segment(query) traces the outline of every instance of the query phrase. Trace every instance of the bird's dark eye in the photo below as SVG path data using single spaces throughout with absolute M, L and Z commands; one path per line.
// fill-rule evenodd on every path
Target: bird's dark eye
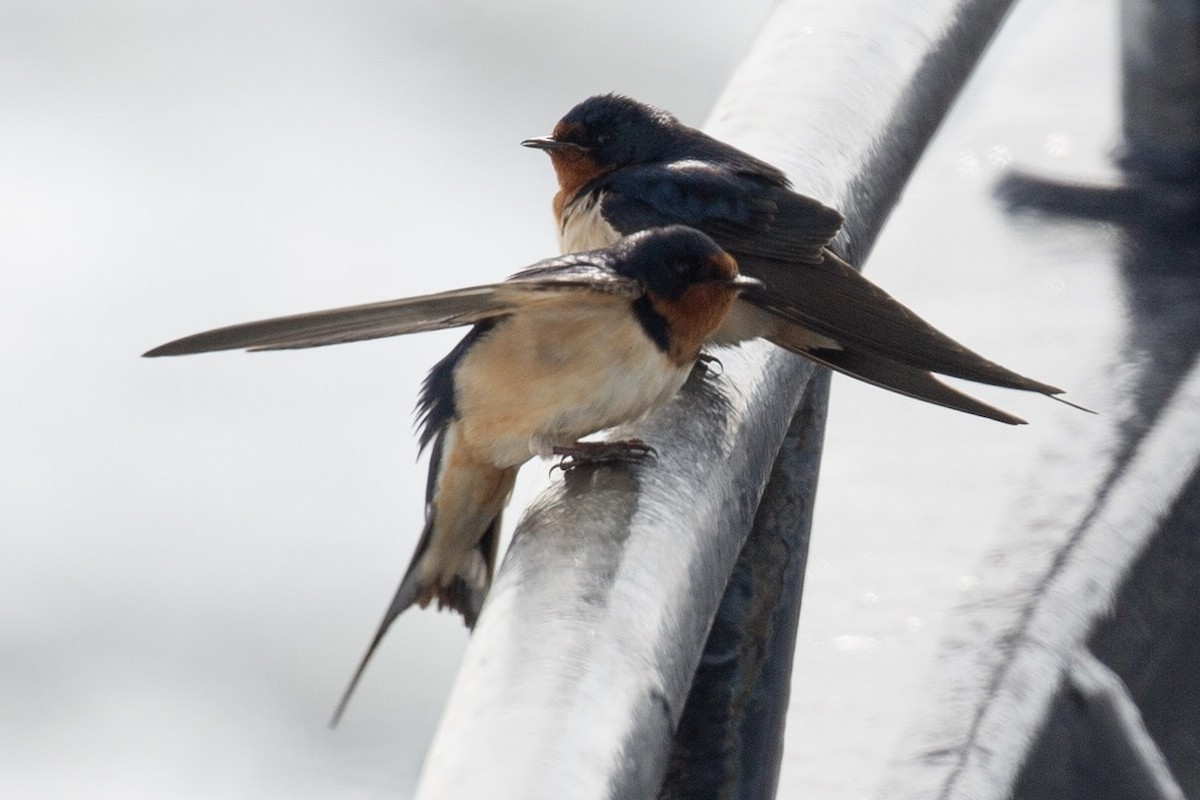
M 604 131 L 597 134 L 595 138 L 596 144 L 600 146 L 604 146 L 612 142 L 613 136 L 612 132 Z

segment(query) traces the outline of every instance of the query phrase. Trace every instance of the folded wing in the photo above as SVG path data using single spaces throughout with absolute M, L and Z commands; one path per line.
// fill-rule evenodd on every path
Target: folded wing
M 1054 395 L 1062 390 L 1019 374 L 981 356 L 948 337 L 856 271 L 825 247 L 840 228 L 842 216 L 819 202 L 755 178 L 752 174 L 725 171 L 705 163 L 685 161 L 666 165 L 649 165 L 622 169 L 598 179 L 598 188 L 607 188 L 603 206 L 604 217 L 620 232 L 681 221 L 705 232 L 737 259 L 742 273 L 763 281 L 766 288 L 745 291 L 742 299 L 784 319 L 836 341 L 846 353 L 822 361 L 865 380 L 934 402 L 942 402 L 912 384 L 902 389 L 893 379 L 901 372 L 882 368 L 888 362 L 982 383 Z M 833 360 L 846 361 L 845 367 L 832 364 Z
M 703 230 L 731 254 L 760 256 L 782 260 L 797 265 L 821 263 L 824 248 L 840 230 L 843 219 L 840 213 L 818 201 L 768 183 L 751 174 L 726 171 L 700 161 L 682 161 L 669 164 L 628 167 L 603 175 L 596 182 L 595 189 L 606 189 L 602 209 L 605 219 L 622 234 L 679 222 Z
M 826 251 L 826 257 L 820 265 L 800 267 L 772 260 L 742 257 L 739 261 L 744 272 L 763 281 L 768 289 L 743 292 L 744 300 L 835 340 L 846 350 L 924 370 L 986 384 L 1053 395 L 1061 393 L 1061 389 L 1023 376 L 983 357 L 944 334 L 860 274 L 831 252 Z

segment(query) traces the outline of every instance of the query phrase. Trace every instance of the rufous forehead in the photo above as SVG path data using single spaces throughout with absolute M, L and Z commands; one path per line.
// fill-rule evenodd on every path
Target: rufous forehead
M 735 278 L 739 273 L 739 269 L 736 261 L 731 255 L 723 251 L 712 256 L 708 259 L 708 263 L 713 266 L 716 271 L 727 278 Z
M 551 135 L 553 139 L 563 139 L 577 133 L 583 133 L 584 127 L 581 123 L 575 122 L 568 122 L 565 120 L 560 120 L 555 126 Z

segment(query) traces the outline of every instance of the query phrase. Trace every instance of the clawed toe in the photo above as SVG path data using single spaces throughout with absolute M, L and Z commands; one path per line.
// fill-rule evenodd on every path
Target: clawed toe
M 614 463 L 634 463 L 657 460 L 656 449 L 639 439 L 630 440 L 611 442 L 577 442 L 571 445 L 555 446 L 552 453 L 563 458 L 550 469 L 560 469 L 565 472 L 581 466 Z

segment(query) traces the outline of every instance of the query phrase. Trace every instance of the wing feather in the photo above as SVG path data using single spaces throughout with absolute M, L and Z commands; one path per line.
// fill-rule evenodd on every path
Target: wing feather
M 725 170 L 701 161 L 679 161 L 666 164 L 629 166 L 601 176 L 593 185 L 581 191 L 604 190 L 602 210 L 606 220 L 623 234 L 679 222 L 702 230 L 736 257 L 739 252 L 804 264 L 815 264 L 821 261 L 823 249 L 839 231 L 843 220 L 840 213 L 816 200 L 790 191 L 751 173 Z
M 819 349 L 803 350 L 801 354 L 818 363 L 873 385 L 926 402 L 1012 425 L 1026 424 L 1023 419 L 974 398 L 938 380 L 929 372 L 860 352 Z
M 171 356 L 237 349 L 270 350 L 316 347 L 470 325 L 509 314 L 525 306 L 559 298 L 566 294 L 581 292 L 616 293 L 636 297 L 642 292 L 639 282 L 616 274 L 602 264 L 589 263 L 575 257 L 540 262 L 503 282 L 396 300 L 313 312 L 227 326 L 178 339 L 145 352 L 146 357 Z
M 834 339 L 846 350 L 874 357 L 873 361 L 888 360 L 919 369 L 987 384 L 1054 395 L 1061 393 L 1061 389 L 1023 376 L 983 357 L 941 332 L 859 273 L 831 252 L 827 252 L 822 265 L 801 267 L 772 260 L 741 257 L 739 263 L 743 272 L 764 282 L 769 291 L 751 289 L 741 294 L 744 300 L 790 321 Z

